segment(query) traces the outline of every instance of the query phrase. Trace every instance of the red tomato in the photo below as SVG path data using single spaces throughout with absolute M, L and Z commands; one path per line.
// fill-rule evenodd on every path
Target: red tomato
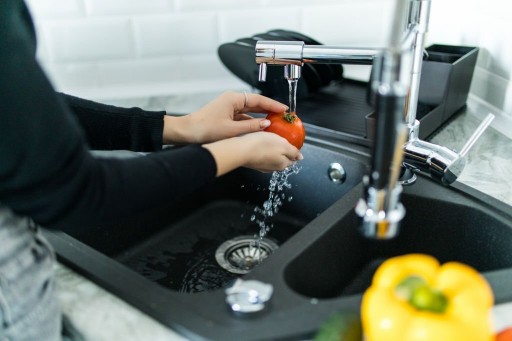
M 496 334 L 496 341 L 512 341 L 512 327 L 508 327 L 508 328 L 502 330 Z
M 305 129 L 301 120 L 294 111 L 291 113 L 286 112 L 282 113 L 269 113 L 266 118 L 271 121 L 271 125 L 264 130 L 266 131 L 276 133 L 289 141 L 293 145 L 299 149 L 303 146 L 304 141 L 305 137 Z

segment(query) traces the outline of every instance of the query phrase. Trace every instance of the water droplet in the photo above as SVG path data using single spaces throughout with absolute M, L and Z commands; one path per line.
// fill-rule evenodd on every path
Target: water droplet
M 293 174 L 298 174 L 301 168 L 298 164 L 294 164 L 282 171 L 276 171 L 272 173 L 268 188 L 269 194 L 267 200 L 264 201 L 261 207 L 255 207 L 253 210 L 255 214 L 251 217 L 251 221 L 255 222 L 260 229 L 259 234 L 259 238 L 262 239 L 274 226 L 266 220 L 278 213 L 286 198 L 285 190 L 291 188 L 292 186 L 288 181 L 288 177 Z M 291 197 L 287 199 L 291 202 Z M 259 185 L 257 190 L 260 190 Z

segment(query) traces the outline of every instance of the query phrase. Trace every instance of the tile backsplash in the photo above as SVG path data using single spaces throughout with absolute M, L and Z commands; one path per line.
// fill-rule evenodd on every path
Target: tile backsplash
M 227 70 L 217 56 L 217 49 L 220 44 L 277 28 L 296 30 L 312 37 L 325 44 L 333 45 L 379 47 L 385 44 L 391 16 L 394 0 L 318 0 L 314 2 L 301 0 L 146 0 L 26 0 L 36 21 L 39 42 L 38 58 L 57 89 L 80 96 L 96 100 L 178 94 L 248 88 L 248 86 Z M 433 0 L 427 45 L 436 43 L 443 44 L 477 46 L 481 48 L 471 88 L 472 98 L 489 104 L 504 112 L 505 117 L 512 120 L 512 18 L 508 14 L 508 0 L 491 0 L 484 2 L 476 0 Z M 368 79 L 369 67 L 346 67 L 346 77 Z

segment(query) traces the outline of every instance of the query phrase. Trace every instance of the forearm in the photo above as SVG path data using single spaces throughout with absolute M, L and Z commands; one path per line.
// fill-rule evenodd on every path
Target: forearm
M 135 151 L 155 151 L 162 149 L 163 139 L 163 134 L 165 111 L 148 111 L 137 108 L 122 108 L 79 98 L 74 96 L 58 93 L 58 95 L 69 107 L 78 120 L 84 131 L 88 143 L 92 150 L 116 150 L 123 149 Z
M 7 17 L 17 18 L 18 12 L 9 9 L 8 13 L 0 12 L 0 91 L 0 202 L 9 207 L 17 214 L 29 217 L 42 226 L 64 229 L 86 227 L 125 217 L 158 205 L 166 204 L 215 178 L 216 171 L 214 159 L 208 151 L 198 146 L 192 146 L 153 153 L 148 156 L 126 160 L 98 159 L 91 156 L 86 145 L 83 131 L 62 97 L 57 96 L 38 64 L 27 41 L 26 27 L 14 20 L 3 20 Z M 160 141 L 153 142 L 162 145 L 163 113 L 160 117 Z

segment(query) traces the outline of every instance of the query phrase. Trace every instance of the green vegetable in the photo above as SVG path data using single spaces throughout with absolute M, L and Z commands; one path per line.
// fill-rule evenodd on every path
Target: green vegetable
M 330 316 L 322 325 L 317 332 L 313 340 L 316 341 L 362 341 L 362 326 L 360 317 L 358 313 L 351 311 L 341 311 Z

